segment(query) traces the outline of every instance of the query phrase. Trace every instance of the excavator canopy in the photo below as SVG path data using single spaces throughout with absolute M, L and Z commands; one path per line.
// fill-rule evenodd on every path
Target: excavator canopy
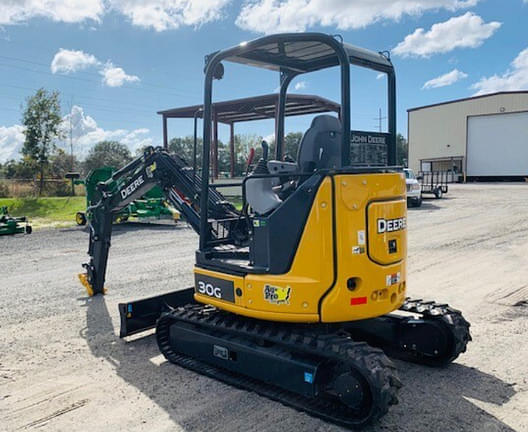
M 306 73 L 339 65 L 339 58 L 335 51 L 326 42 L 315 41 L 280 41 L 269 43 L 259 46 L 250 52 L 245 52 L 229 57 L 227 61 L 244 64 L 276 71 L 287 70 L 298 73 Z M 366 67 L 385 72 L 392 69 L 392 65 L 389 59 L 383 54 L 343 43 L 341 45 L 349 60 L 350 64 Z

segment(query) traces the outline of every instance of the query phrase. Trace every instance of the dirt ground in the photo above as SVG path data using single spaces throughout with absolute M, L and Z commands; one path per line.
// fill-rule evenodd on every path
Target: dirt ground
M 132 225 L 116 227 L 110 256 L 107 283 L 109 291 L 105 297 L 88 298 L 75 277 L 86 258 L 88 235 L 84 228 L 42 230 L 28 236 L 0 237 L 0 430 L 79 431 L 336 431 L 340 428 L 261 397 L 220 383 L 168 363 L 159 354 L 153 334 L 128 341 L 118 339 L 118 302 L 189 286 L 197 237 L 190 228 L 159 225 Z M 397 362 L 403 387 L 399 394 L 400 402 L 380 421 L 365 431 L 528 431 L 528 185 L 520 184 L 454 185 L 444 200 L 426 200 L 421 209 L 409 209 L 409 295 L 446 302 L 462 310 L 471 324 L 473 339 L 467 353 L 446 369 L 434 369 Z

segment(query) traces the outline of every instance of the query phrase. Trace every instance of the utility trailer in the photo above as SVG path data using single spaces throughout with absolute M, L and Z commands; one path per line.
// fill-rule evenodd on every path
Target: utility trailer
M 420 183 L 421 187 L 421 194 L 432 194 L 438 199 L 442 198 L 442 196 L 448 192 L 448 171 L 420 171 L 417 177 Z

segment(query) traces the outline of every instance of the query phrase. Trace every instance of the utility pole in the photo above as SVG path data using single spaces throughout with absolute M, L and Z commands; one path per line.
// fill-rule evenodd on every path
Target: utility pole
M 382 111 L 380 107 L 379 110 L 378 117 L 377 117 L 373 119 L 378 121 L 378 130 L 381 134 L 382 130 L 382 120 L 388 119 L 387 118 L 386 116 L 382 116 Z

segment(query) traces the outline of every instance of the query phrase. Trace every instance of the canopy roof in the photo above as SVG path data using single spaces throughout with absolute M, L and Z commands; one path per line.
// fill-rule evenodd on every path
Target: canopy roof
M 275 119 L 278 103 L 279 95 L 278 93 L 264 95 L 213 103 L 212 108 L 217 117 L 218 122 L 230 124 L 240 122 L 267 119 Z M 285 115 L 290 116 L 328 112 L 339 112 L 340 108 L 339 104 L 328 99 L 312 95 L 292 94 L 287 94 Z M 203 105 L 195 105 L 185 107 L 170 109 L 157 112 L 165 118 L 194 118 L 195 114 L 201 119 L 203 112 Z
M 256 40 L 257 45 L 247 50 L 242 49 L 230 56 L 225 60 L 232 62 L 254 66 L 277 71 L 284 69 L 299 73 L 311 72 L 317 70 L 338 65 L 339 61 L 335 50 L 326 43 L 317 40 L 303 41 L 273 41 L 268 43 L 258 44 L 260 40 Z M 382 54 L 348 44 L 342 43 L 345 52 L 348 56 L 351 64 L 386 72 L 392 71 L 393 67 L 388 57 Z M 284 35 L 285 40 L 289 35 Z

